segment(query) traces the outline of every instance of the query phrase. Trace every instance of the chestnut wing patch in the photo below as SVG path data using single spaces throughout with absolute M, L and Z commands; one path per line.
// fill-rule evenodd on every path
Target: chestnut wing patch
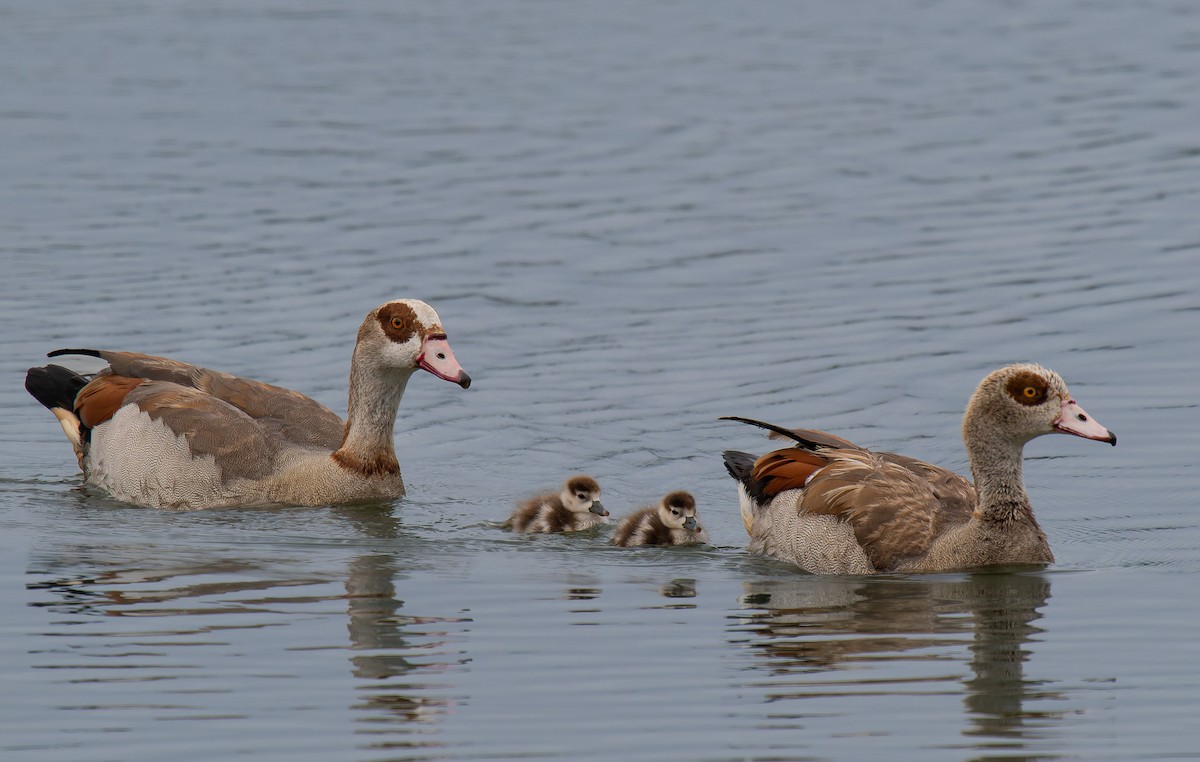
M 83 387 L 76 396 L 74 405 L 75 411 L 84 427 L 92 429 L 110 419 L 120 407 L 125 404 L 127 395 L 138 386 L 143 383 L 143 379 L 106 374 L 98 376 Z
M 765 497 L 769 499 L 786 490 L 803 488 L 810 477 L 816 472 L 829 464 L 830 458 L 825 455 L 795 448 L 789 448 L 767 453 L 758 458 L 751 472 L 751 477 L 761 485 L 761 490 Z

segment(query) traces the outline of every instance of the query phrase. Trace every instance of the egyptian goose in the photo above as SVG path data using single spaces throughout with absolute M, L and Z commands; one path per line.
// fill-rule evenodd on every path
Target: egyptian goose
M 423 301 L 407 299 L 388 302 L 371 311 L 360 325 L 350 367 L 348 421 L 299 392 L 169 359 L 136 353 L 79 349 L 53 351 L 48 356 L 76 354 L 103 358 L 109 365 L 90 380 L 56 364 L 28 370 L 25 388 L 55 415 L 73 445 L 87 484 L 103 489 L 117 499 L 146 507 L 191 509 L 266 504 L 317 505 L 398 498 L 406 493 L 392 442 L 397 408 L 410 376 L 419 368 L 467 389 L 471 380 L 455 358 L 437 313 Z
M 559 493 L 547 493 L 530 498 L 521 503 L 503 526 L 518 532 L 541 533 L 573 532 L 591 528 L 606 522 L 609 513 L 600 502 L 601 488 L 593 477 L 580 474 L 568 478 Z
M 707 543 L 708 539 L 704 530 L 697 522 L 697 513 L 695 500 L 691 494 L 685 491 L 675 491 L 664 496 L 657 505 L 643 509 L 621 520 L 614 534 L 612 544 L 626 547 L 652 545 L 682 545 Z
M 1017 364 L 992 372 L 979 385 L 966 408 L 962 429 L 974 483 L 948 470 L 901 455 L 869 451 L 842 438 L 819 431 L 786 429 L 750 419 L 730 418 L 774 431 L 773 436 L 794 440 L 794 446 L 755 457 L 744 452 L 725 451 L 725 466 L 738 485 L 742 516 L 752 552 L 789 561 L 815 574 L 869 574 L 881 572 L 938 572 L 1000 565 L 1047 564 L 1054 560 L 1045 536 L 1035 519 L 1022 479 L 1023 444 L 1038 436 L 1055 432 L 1116 444 L 1116 436 L 1089 416 L 1072 398 L 1065 383 L 1057 373 L 1034 364 Z

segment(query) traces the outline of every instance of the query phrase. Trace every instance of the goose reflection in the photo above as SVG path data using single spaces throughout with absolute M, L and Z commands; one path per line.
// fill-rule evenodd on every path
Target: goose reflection
M 1049 715 L 1024 708 L 1028 701 L 1055 696 L 1036 683 L 1025 679 L 1022 669 L 1030 654 L 1026 645 L 1042 631 L 1035 624 L 1050 596 L 1050 579 L 1037 574 L 988 573 L 950 579 L 876 579 L 800 576 L 749 581 L 739 602 L 745 613 L 735 617 L 731 640 L 748 646 L 755 656 L 753 669 L 771 674 L 769 702 L 827 696 L 843 687 L 852 692 L 864 684 L 849 676 L 844 683 L 831 682 L 830 673 L 890 660 L 960 662 L 964 646 L 969 655 L 970 675 L 961 681 L 970 725 L 963 733 L 980 739 L 978 747 L 990 745 L 983 739 L 1020 739 L 1027 734 L 1029 722 Z M 928 671 L 915 670 L 909 677 L 893 673 L 883 681 L 916 689 L 918 683 L 957 681 L 958 677 L 930 678 Z
M 118 541 L 104 534 L 94 542 L 50 543 L 35 553 L 28 571 L 34 606 L 63 615 L 45 625 L 62 648 L 39 651 L 39 666 L 58 670 L 69 682 L 122 684 L 167 680 L 192 698 L 187 702 L 161 702 L 160 717 L 252 717 L 265 706 L 232 695 L 260 695 L 259 676 L 305 679 L 313 653 L 344 648 L 358 697 L 350 707 L 366 749 L 442 747 L 433 735 L 455 700 L 444 695 L 430 677 L 465 663 L 466 657 L 450 648 L 468 620 L 407 615 L 396 586 L 408 572 L 395 548 L 404 531 L 388 504 L 313 511 L 308 515 L 320 523 L 330 518 L 353 525 L 347 535 L 356 546 L 343 569 L 328 570 L 302 550 L 297 554 L 289 544 L 249 548 L 202 541 L 170 546 Z M 272 532 L 276 523 L 297 519 L 268 511 L 191 518 L 198 536 L 206 525 L 258 524 L 252 532 Z M 243 666 L 249 652 L 275 667 L 230 680 L 228 670 L 212 668 L 227 658 Z M 330 604 L 344 606 L 345 633 L 330 642 L 330 627 L 294 627 L 299 622 L 328 618 Z M 120 690 L 97 697 L 93 710 L 120 711 L 122 694 Z M 295 702 L 310 708 L 320 694 L 295 684 Z M 98 672 L 91 663 L 101 656 L 111 674 Z M 149 641 L 154 648 L 129 647 Z M 259 629 L 277 634 L 255 636 Z M 321 705 L 336 712 L 337 704 Z
M 467 662 L 465 656 L 453 657 L 449 650 L 450 630 L 470 621 L 466 619 L 406 615 L 395 584 L 406 575 L 392 543 L 384 543 L 378 551 L 359 554 L 350 561 L 345 582 L 352 675 L 368 684 L 360 686 L 362 700 L 355 705 L 364 734 L 386 736 L 409 729 L 405 726 L 415 722 L 432 726 L 454 706 L 454 699 L 432 694 L 423 677 Z M 338 506 L 333 513 L 353 526 L 360 537 L 393 542 L 403 534 L 402 526 L 389 505 Z M 441 746 L 430 739 L 418 744 L 406 737 L 392 742 L 379 739 L 370 745 L 375 749 Z M 414 652 L 422 654 L 418 661 L 411 657 Z
M 357 719 L 366 726 L 361 732 L 376 735 L 391 734 L 390 720 L 410 722 L 431 722 L 447 711 L 450 705 L 448 700 L 413 691 L 406 678 L 420 674 L 422 667 L 409 658 L 413 646 L 405 627 L 424 622 L 401 613 L 403 602 L 397 598 L 394 582 L 399 573 L 394 557 L 386 554 L 357 556 L 351 563 L 345 585 L 347 594 L 348 631 L 352 652 L 350 663 L 353 676 L 368 683 L 360 687 L 362 700 L 353 707 L 363 714 Z

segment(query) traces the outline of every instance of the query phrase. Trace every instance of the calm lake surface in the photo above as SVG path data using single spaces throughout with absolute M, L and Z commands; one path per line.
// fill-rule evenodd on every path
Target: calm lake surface
M 608 760 L 1179 760 L 1200 758 L 1200 408 L 1200 6 L 1190 2 L 586 3 L 74 2 L 0 8 L 0 252 L 0 405 L 0 758 L 21 761 L 571 759 Z M 22 390 L 24 370 L 58 347 L 103 347 L 161 354 L 299 389 L 342 413 L 353 333 L 369 308 L 396 297 L 421 297 L 439 309 L 459 359 L 477 381 L 467 392 L 423 374 L 407 387 L 396 442 L 411 495 L 389 505 L 186 513 L 137 509 L 85 491 L 57 422 Z M 758 431 L 716 419 L 735 414 L 834 431 L 864 444 L 966 469 L 958 428 L 966 398 L 989 369 L 1026 359 L 1058 369 L 1083 407 L 1120 436 L 1120 447 L 1050 436 L 1027 447 L 1026 482 L 1058 562 L 1041 572 L 819 579 L 749 555 L 721 449 L 766 450 Z M 608 529 L 587 536 L 522 538 L 496 528 L 518 500 L 579 470 L 597 475 L 617 516 L 679 488 L 692 490 L 714 547 L 669 550 L 608 548 Z

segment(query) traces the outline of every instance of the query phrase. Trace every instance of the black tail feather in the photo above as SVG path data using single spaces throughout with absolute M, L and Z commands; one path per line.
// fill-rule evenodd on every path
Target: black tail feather
M 101 354 L 99 350 L 91 349 L 64 349 L 53 350 L 46 355 L 49 357 L 54 357 L 66 355 L 80 355 L 101 358 Z
M 729 474 L 742 486 L 753 501 L 761 506 L 770 500 L 764 491 L 764 484 L 752 476 L 753 469 L 757 460 L 756 456 L 742 451 L 727 450 L 722 453 L 725 467 Z
M 815 441 L 802 436 L 796 432 L 779 426 L 754 419 L 736 416 L 723 416 L 719 420 L 730 420 L 748 424 L 771 431 L 804 446 L 804 448 L 816 450 L 828 444 Z
M 49 365 L 28 369 L 24 387 L 36 400 L 48 409 L 61 408 L 73 411 L 76 395 L 88 382 L 87 378 L 64 367 L 56 365 Z
M 750 418 L 744 418 L 738 415 L 722 415 L 720 421 L 737 421 L 741 424 L 748 424 L 762 428 L 800 445 L 800 449 L 817 452 L 831 448 L 838 449 L 863 450 L 860 446 L 848 440 L 823 431 L 808 430 L 808 428 L 786 428 Z
M 722 453 L 725 467 L 731 477 L 740 482 L 744 483 L 751 478 L 751 474 L 756 457 L 746 452 L 731 450 L 727 450 Z

